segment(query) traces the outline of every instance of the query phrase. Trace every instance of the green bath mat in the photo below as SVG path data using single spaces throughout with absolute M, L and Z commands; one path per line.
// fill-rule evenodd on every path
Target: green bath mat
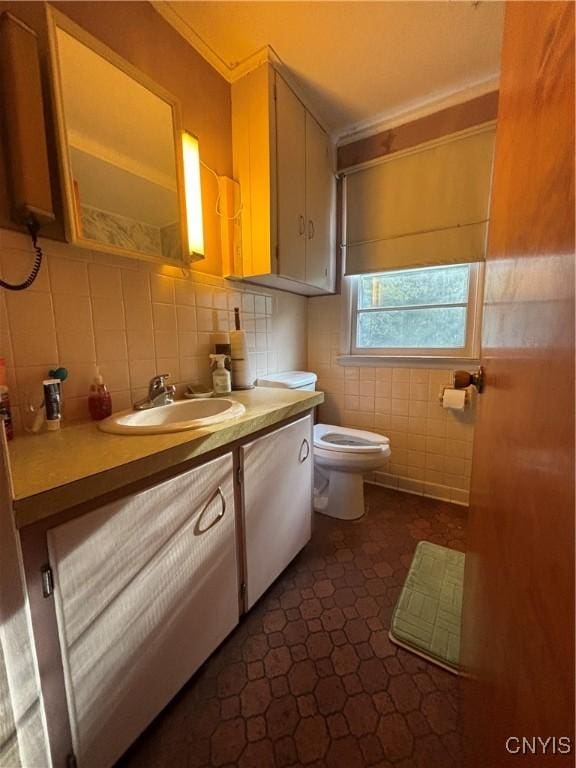
M 419 655 L 451 672 L 458 674 L 459 668 L 462 598 L 465 555 L 457 551 L 422 540 L 418 545 L 407 577 L 393 615 L 390 638 L 396 644 Z

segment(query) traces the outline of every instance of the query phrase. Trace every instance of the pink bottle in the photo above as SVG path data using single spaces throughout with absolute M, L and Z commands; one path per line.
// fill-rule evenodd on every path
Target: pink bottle
M 104 419 L 110 416 L 112 412 L 112 403 L 111 396 L 98 369 L 97 374 L 91 386 L 88 401 L 89 412 L 92 420 L 99 421 Z

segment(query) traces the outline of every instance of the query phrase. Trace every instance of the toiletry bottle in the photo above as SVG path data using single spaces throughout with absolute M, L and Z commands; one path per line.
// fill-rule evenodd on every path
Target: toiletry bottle
M 225 367 L 231 373 L 231 355 L 230 336 L 228 332 L 218 332 L 211 335 L 212 342 L 214 346 L 214 354 L 224 354 L 226 357 Z
M 54 378 L 43 380 L 44 399 L 45 409 L 46 427 L 48 431 L 55 431 L 60 429 L 61 421 L 61 380 Z
M 216 362 L 216 366 L 212 373 L 214 394 L 218 395 L 231 393 L 231 379 L 230 372 L 225 368 L 226 355 L 222 354 L 211 354 L 210 359 Z
M 111 396 L 105 384 L 102 376 L 97 368 L 95 377 L 89 393 L 88 404 L 90 415 L 93 420 L 99 421 L 110 416 L 112 412 L 112 405 Z
M 13 438 L 13 426 L 11 416 L 9 393 L 8 387 L 6 383 L 6 366 L 4 358 L 0 358 L 0 422 L 3 420 L 7 439 L 10 440 Z

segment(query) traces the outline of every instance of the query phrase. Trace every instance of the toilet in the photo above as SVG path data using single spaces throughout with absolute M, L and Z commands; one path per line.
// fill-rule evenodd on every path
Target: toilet
M 363 474 L 379 469 L 387 462 L 391 452 L 388 438 L 379 434 L 367 431 L 317 423 L 314 427 L 313 449 L 315 468 L 315 494 L 314 507 L 316 511 L 339 519 L 352 520 L 359 518 L 364 514 L 364 497 Z M 323 478 L 323 484 L 317 482 Z
M 313 446 L 315 477 L 314 486 L 314 510 L 326 515 L 345 520 L 356 520 L 364 514 L 364 498 L 363 475 L 368 472 L 378 470 L 387 462 L 391 452 L 388 438 L 373 432 L 325 424 L 315 424 L 313 436 Z M 259 378 L 255 384 L 264 387 L 280 387 L 305 390 L 315 390 L 317 375 L 311 372 L 289 371 Z

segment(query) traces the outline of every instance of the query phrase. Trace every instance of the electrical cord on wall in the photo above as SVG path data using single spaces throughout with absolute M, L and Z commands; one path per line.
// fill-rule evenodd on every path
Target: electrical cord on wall
M 215 178 L 217 182 L 218 186 L 218 194 L 216 202 L 216 214 L 220 217 L 230 221 L 237 219 L 240 215 L 243 208 L 243 204 L 241 204 L 237 212 L 233 216 L 227 217 L 223 214 L 220 208 L 220 201 L 221 197 L 219 181 L 219 176 L 211 167 L 207 165 L 204 161 L 200 160 L 201 165 L 207 169 Z
M 16 284 L 12 284 L 0 279 L 0 287 L 14 291 L 20 291 L 29 288 L 34 282 L 37 277 L 41 267 L 43 256 L 42 250 L 37 241 L 37 236 L 40 226 L 37 220 L 34 216 L 29 216 L 25 222 L 26 227 L 32 239 L 33 247 L 35 251 L 35 260 L 31 271 L 29 275 L 23 282 Z

